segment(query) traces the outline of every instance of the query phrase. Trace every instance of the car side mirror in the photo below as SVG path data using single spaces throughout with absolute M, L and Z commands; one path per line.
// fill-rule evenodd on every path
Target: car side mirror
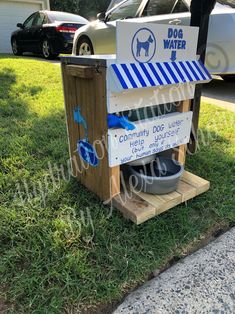
M 19 28 L 23 29 L 24 27 L 22 23 L 18 23 L 17 26 Z
M 105 21 L 106 19 L 106 13 L 104 12 L 99 13 L 97 15 L 97 19 L 100 21 Z

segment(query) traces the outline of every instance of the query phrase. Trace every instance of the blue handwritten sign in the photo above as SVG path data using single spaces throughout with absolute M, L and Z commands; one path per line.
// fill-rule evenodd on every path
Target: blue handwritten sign
M 109 158 L 110 168 L 119 165 L 165 151 L 172 148 L 188 143 L 190 139 L 191 128 L 192 124 L 192 112 L 187 112 L 185 113 L 173 113 L 143 121 L 135 122 L 136 129 L 132 131 L 128 131 L 120 129 L 109 130 L 108 134 L 109 142 Z

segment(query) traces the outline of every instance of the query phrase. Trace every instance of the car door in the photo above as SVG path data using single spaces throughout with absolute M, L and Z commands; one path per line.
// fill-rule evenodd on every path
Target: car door
M 40 52 L 41 50 L 41 44 L 43 33 L 43 24 L 47 23 L 46 22 L 46 17 L 44 13 L 42 12 L 37 12 L 35 15 L 35 17 L 32 26 L 29 30 L 30 34 L 30 43 L 29 43 L 31 51 L 34 52 Z
M 27 51 L 25 52 L 29 52 L 31 51 L 30 48 L 32 39 L 32 35 L 30 31 L 34 21 L 36 14 L 37 13 L 33 13 L 30 17 L 29 16 L 23 24 L 23 28 L 19 35 L 18 36 L 19 43 L 22 48 L 22 50 Z
M 96 53 L 100 54 L 104 54 L 108 52 L 111 53 L 115 53 L 116 45 L 115 41 L 116 33 L 116 20 L 123 20 L 129 18 L 134 18 L 138 16 L 141 8 L 143 4 L 147 0 L 126 0 L 128 1 L 121 2 L 119 6 L 116 7 L 107 13 L 105 21 L 98 21 L 95 32 L 94 41 L 94 45 L 96 48 Z

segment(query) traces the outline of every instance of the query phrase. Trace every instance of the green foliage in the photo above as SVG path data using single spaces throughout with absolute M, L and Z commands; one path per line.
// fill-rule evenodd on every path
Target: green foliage
M 51 10 L 55 10 L 69 12 L 81 15 L 87 18 L 92 18 L 96 17 L 97 13 L 101 12 L 106 10 L 110 2 L 109 0 L 89 0 L 91 1 L 83 0 L 65 0 L 67 1 L 61 0 L 51 0 Z
M 152 271 L 165 265 L 174 257 L 185 256 L 189 247 L 195 246 L 211 229 L 216 231 L 225 226 L 234 225 L 235 221 L 234 177 L 235 171 L 235 114 L 220 109 L 204 103 L 202 107 L 200 130 L 200 145 L 198 154 L 187 158 L 187 169 L 211 181 L 211 188 L 209 192 L 139 226 L 125 220 L 120 213 L 105 206 L 90 192 L 70 177 L 67 161 L 69 159 L 60 67 L 49 63 L 23 58 L 1 57 L 0 62 L 0 249 L 0 285 L 4 287 L 7 298 L 15 307 L 14 313 L 72 313 L 71 308 L 76 305 L 75 313 L 79 313 L 82 306 L 88 308 L 93 304 L 110 302 L 116 299 L 121 300 L 125 293 L 146 280 Z
M 77 15 L 80 9 L 80 0 L 65 0 L 67 1 L 59 0 L 50 0 L 50 1 L 51 10 L 60 11 L 64 11 L 66 12 L 77 13 Z

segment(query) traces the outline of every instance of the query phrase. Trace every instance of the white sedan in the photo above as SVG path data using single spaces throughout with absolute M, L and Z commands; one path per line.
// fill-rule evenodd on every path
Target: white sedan
M 112 0 L 107 12 L 98 14 L 98 19 L 79 29 L 75 34 L 73 46 L 73 55 L 104 54 L 115 54 L 116 48 L 116 20 L 131 19 L 136 22 L 167 24 L 174 24 L 189 25 L 191 16 L 189 11 L 190 5 L 190 0 Z M 235 78 L 235 10 L 229 6 L 217 3 L 212 13 L 209 26 L 206 64 L 211 73 L 220 75 L 225 79 L 229 80 Z

